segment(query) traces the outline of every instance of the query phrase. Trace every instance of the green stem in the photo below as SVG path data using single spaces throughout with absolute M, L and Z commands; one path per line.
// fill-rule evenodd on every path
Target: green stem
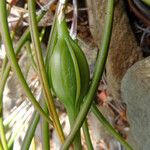
M 0 139 L 0 150 L 4 150 L 2 144 Z
M 93 147 L 92 142 L 90 136 L 88 125 L 87 120 L 86 118 L 85 120 L 82 127 L 83 129 L 83 131 L 86 142 L 88 150 L 93 150 Z
M 43 88 L 45 98 L 47 106 L 48 106 L 49 113 L 50 113 L 52 118 L 54 127 L 56 130 L 59 136 L 61 142 L 63 143 L 65 138 L 60 122 L 56 110 L 54 103 L 54 101 L 51 94 L 49 86 L 46 72 L 44 64 L 44 60 L 43 59 L 41 45 L 40 47 L 39 34 L 37 24 L 35 10 L 35 0 L 29 0 L 28 2 L 29 16 L 30 28 L 32 40 L 33 41 L 36 53 L 36 58 L 38 69 L 39 74 L 41 83 Z
M 6 64 L 8 63 L 8 60 L 6 56 L 3 62 L 1 74 L 0 80 L 1 78 L 0 87 L 1 87 L 0 90 L 0 102 L 2 102 L 3 95 L 3 91 L 8 77 L 11 67 L 10 64 Z M 16 55 L 20 52 L 21 48 L 24 44 L 26 41 L 30 39 L 30 34 L 29 29 L 27 29 L 18 42 L 16 46 Z M 0 132 L 4 138 L 5 135 L 4 132 L 4 127 L 2 123 L 4 122 L 0 121 L 0 125 L 2 130 Z M 45 13 L 44 11 L 40 16 L 39 15 L 37 20 L 40 21 L 40 20 L 43 16 Z M 16 116 L 12 116 L 8 122 L 7 121 L 6 126 L 9 122 L 10 121 L 13 119 L 11 118 Z M 3 141 L 5 141 L 6 137 L 5 140 L 3 137 Z M 0 105 L 1 107 L 2 105 L 2 104 Z M 2 118 L 2 117 L 0 118 L 1 120 Z M 2 112 L 1 110 L 0 112 Z M 15 115 L 17 115 L 16 113 Z
M 71 130 L 73 126 L 76 118 L 78 114 L 79 110 L 75 109 L 77 108 L 72 109 L 71 107 L 71 109 L 66 107 L 68 116 L 69 118 L 69 119 Z M 80 129 L 78 130 L 73 142 L 74 150 L 81 150 L 82 149 L 81 140 Z
M 0 118 L 0 120 L 2 120 L 3 117 L 2 112 L 2 105 L 3 93 L 6 82 L 11 68 L 10 64 L 8 64 L 8 60 L 6 56 L 3 61 L 2 68 L 0 76 L 0 88 L 1 86 L 0 91 L 0 115 L 1 113 Z M 24 44 L 26 41 L 26 40 L 30 38 L 30 34 L 29 29 L 27 29 L 18 42 L 16 46 L 16 55 L 20 52 L 21 48 Z M 4 134 L 4 127 L 3 122 L 4 121 L 0 121 L 1 130 L 0 133 L 2 134 L 4 145 L 8 144 L 6 142 L 6 138 Z M 38 16 L 37 20 L 40 21 L 40 19 L 44 16 L 45 12 L 43 11 L 40 16 Z
M 2 101 L 3 97 L 4 86 L 5 84 L 2 84 L 2 86 L 0 86 L 1 87 L 0 92 L 0 131 L 2 139 L 2 144 L 4 149 L 8 149 L 6 137 L 3 123 L 3 106 L 1 105 L 3 105 Z M 0 79 L 2 79 L 4 71 L 6 67 L 8 61 L 5 56 L 5 59 L 3 61 L 2 70 L 0 75 Z M 14 34 L 11 34 L 12 39 L 13 39 L 15 34 L 16 33 L 12 32 Z M 6 79 L 4 79 L 4 83 L 6 82 Z
M 33 56 L 30 44 L 30 41 L 27 41 L 26 44 L 26 48 L 29 55 L 29 57 L 31 61 L 32 66 L 35 71 L 37 70 L 37 68 L 36 64 L 34 60 L 34 56 Z
M 91 106 L 96 92 L 99 84 L 99 82 L 102 76 L 106 61 L 108 53 L 109 46 L 111 34 L 112 29 L 112 25 L 114 9 L 114 0 L 108 0 L 107 4 L 106 13 L 105 11 L 106 17 L 103 32 L 103 33 L 100 50 L 97 58 L 96 65 L 92 82 L 88 93 L 84 101 L 84 103 L 81 110 L 80 111 L 78 116 L 77 117 L 73 127 L 70 133 L 70 134 L 63 145 L 61 149 L 63 150 L 67 150 L 72 142 L 75 136 L 77 131 L 79 130 L 82 125 L 87 114 Z
M 33 115 L 30 123 L 27 131 L 24 139 L 21 147 L 21 150 L 28 150 L 30 146 L 32 139 L 34 136 L 35 131 L 39 121 L 40 117 L 39 113 L 38 112 L 34 112 L 34 114 Z
M 111 135 L 113 135 L 126 149 L 127 150 L 133 150 L 133 149 L 122 137 L 111 125 L 106 119 L 96 106 L 94 102 L 91 108 L 92 111 L 97 118 L 100 122 L 101 123 L 102 123 L 107 130 L 107 131 L 111 133 Z
M 9 29 L 7 19 L 6 2 L 5 0 L 1 0 L 0 3 L 0 19 L 1 31 L 4 44 L 6 49 L 6 53 L 9 58 L 11 64 L 18 78 L 19 79 L 22 86 L 26 94 L 36 109 L 48 122 L 52 123 L 50 119 L 43 110 L 39 104 L 36 100 L 27 84 L 22 73 L 17 61 L 13 47 L 9 32 Z
M 47 120 L 46 122 L 43 118 L 42 121 L 41 125 L 42 133 L 42 149 L 45 150 L 50 150 L 50 134 L 49 131 L 50 133 L 49 128 L 49 124 L 47 122 Z M 46 105 L 44 101 L 42 101 L 42 104 L 44 109 L 47 114 L 48 114 L 48 110 Z
M 8 60 L 6 56 L 5 57 L 3 60 L 3 63 L 2 67 L 1 71 L 2 69 L 0 76 L 1 79 L 3 75 L 3 73 L 2 75 L 3 71 L 3 69 L 4 71 L 8 62 Z M 13 30 L 11 33 L 11 38 L 13 41 L 15 34 L 15 32 Z
M 3 124 L 3 120 L 1 116 L 0 118 L 0 130 L 1 140 L 4 150 L 8 150 L 8 148 L 6 138 Z
M 41 33 L 40 34 L 40 38 L 39 36 L 40 43 L 43 39 L 44 35 L 46 31 L 46 27 L 43 27 Z
M 30 44 L 31 44 L 30 41 L 27 41 L 26 44 L 26 48 L 29 55 L 30 60 L 31 58 L 31 63 L 35 71 L 37 71 L 37 67 L 36 63 L 34 59 L 34 57 Z M 40 39 L 40 43 L 42 41 L 46 30 L 45 26 L 43 29 L 42 27 L 42 30 L 40 34 L 39 41 Z
M 5 150 L 9 149 L 7 147 L 7 143 L 4 129 L 3 120 L 3 105 L 2 101 L 3 97 L 3 93 L 6 81 L 7 81 L 7 78 L 2 78 L 2 76 L 0 78 L 1 82 L 0 83 L 0 130 L 1 136 L 2 144 L 4 148 L 4 150 Z M 2 67 L 2 74 L 4 76 L 8 76 L 9 74 L 9 72 L 4 72 L 5 68 Z
M 0 81 L 1 79 L 0 85 L 1 89 L 0 87 L 0 109 L 2 106 L 2 101 L 4 88 L 9 74 L 11 67 L 9 63 L 8 65 L 8 60 L 6 56 L 3 61 L 2 68 L 0 76 Z M 16 45 L 16 55 L 20 52 L 21 48 L 30 37 L 30 33 L 29 29 L 27 29 L 22 36 Z M 43 12 L 38 18 L 37 20 L 40 21 L 40 19 L 44 16 L 45 12 Z M 1 110 L 0 112 L 1 114 Z
M 29 28 L 27 28 L 23 35 L 22 35 L 20 39 L 16 45 L 16 49 L 15 47 L 16 51 L 16 55 L 19 53 L 22 47 L 28 39 L 29 41 L 30 39 L 30 32 Z M 8 66 L 6 66 L 8 62 L 8 57 L 7 59 L 6 55 L 3 61 L 1 74 L 0 79 L 2 79 L 2 76 L 4 72 L 6 69 L 4 69 Z M 43 11 L 37 18 L 38 23 L 39 22 L 45 14 L 47 12 Z M 10 64 L 8 64 L 9 68 L 9 72 L 11 67 Z M 6 78 L 6 76 L 3 77 Z M 7 71 L 8 73 L 8 68 Z
M 0 78 L 2 79 L 4 71 L 8 62 L 8 60 L 6 56 L 5 57 L 3 60 L 3 62 L 1 70 Z

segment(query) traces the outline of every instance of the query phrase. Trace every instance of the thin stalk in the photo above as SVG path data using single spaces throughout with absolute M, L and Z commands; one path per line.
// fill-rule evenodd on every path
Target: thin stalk
M 0 139 L 0 150 L 3 150 L 3 147 L 2 144 Z
M 22 47 L 28 39 L 29 41 L 30 39 L 30 32 L 29 28 L 27 28 L 23 35 L 22 35 L 20 39 L 16 45 L 15 49 L 16 55 L 19 53 Z M 3 61 L 1 74 L 0 79 L 2 79 L 2 76 L 5 70 L 7 70 L 6 73 L 8 70 L 8 69 L 4 69 L 8 66 L 6 66 L 8 62 L 8 59 L 6 55 Z M 47 11 L 42 11 L 40 15 L 37 17 L 37 21 L 39 22 L 45 14 L 46 12 Z M 11 66 L 9 65 L 11 64 L 8 64 L 9 68 L 9 71 L 10 71 Z M 5 75 L 4 78 L 6 78 Z
M 72 39 L 75 39 L 76 41 L 77 37 L 77 21 L 78 13 L 77 0 L 73 0 L 73 19 L 70 32 L 70 37 L 71 35 Z M 82 126 L 85 138 L 87 144 L 88 150 L 93 150 L 93 146 L 91 140 L 88 127 L 87 119 L 85 119 L 83 126 Z
M 28 53 L 31 60 L 31 63 L 35 71 L 37 70 L 36 61 L 35 63 L 34 57 L 30 44 L 31 44 L 30 41 L 27 41 L 26 44 L 26 48 Z M 42 41 L 46 30 L 45 26 L 43 29 L 42 27 L 42 30 L 40 34 L 39 41 L 40 39 L 40 43 Z
M 9 75 L 9 74 L 8 70 L 7 72 L 4 72 L 4 71 L 5 68 L 1 68 L 4 69 L 1 71 L 5 73 L 3 73 L 3 76 L 6 76 L 6 78 L 3 78 L 3 80 L 1 76 L 1 79 L 0 80 L 1 80 L 0 85 L 1 89 L 0 87 L 0 130 L 2 143 L 4 150 L 5 150 L 9 149 L 7 147 L 7 142 L 6 138 L 5 133 L 3 122 L 3 102 L 2 104 L 3 95 L 4 87 L 7 80 L 7 76 Z
M 6 56 L 5 57 L 3 60 L 3 61 L 2 69 L 0 70 L 5 70 L 6 66 L 8 62 L 8 60 Z M 13 41 L 15 34 L 15 32 L 13 30 L 11 33 L 11 38 Z M 4 75 L 3 74 L 2 75 L 3 71 L 1 71 L 0 78 Z
M 2 106 L 2 101 L 4 88 L 9 74 L 11 67 L 9 63 L 8 64 L 8 60 L 6 56 L 5 56 L 2 66 L 1 74 L 0 79 L 1 80 L 0 85 L 1 89 L 0 87 L 0 115 L 2 112 L 2 108 L 1 110 Z M 20 52 L 21 48 L 30 37 L 30 34 L 29 27 L 24 33 L 16 45 L 16 55 Z M 45 12 L 44 12 L 39 16 L 38 17 L 38 21 L 40 21 L 40 19 L 44 16 Z
M 3 69 L 4 71 L 8 62 L 8 60 L 6 56 L 5 57 L 3 60 L 3 63 L 1 68 L 0 77 L 1 79 L 3 75 Z
M 3 124 L 3 120 L 1 116 L 0 118 L 0 128 L 1 140 L 4 150 L 8 150 L 8 147 L 6 138 Z
M 21 150 L 28 150 L 30 146 L 32 140 L 34 136 L 35 131 L 39 121 L 40 117 L 39 113 L 38 112 L 34 112 L 34 114 L 33 115 L 30 123 L 27 132 L 26 130 L 26 134 L 23 141 L 21 148 Z
M 95 104 L 94 102 L 91 108 L 92 111 L 97 118 L 100 122 L 100 123 L 104 125 L 104 126 L 107 130 L 107 131 L 111 133 L 111 135 L 113 135 L 126 149 L 127 150 L 133 150 L 133 149 L 122 137 L 111 125 L 106 119 L 103 115 L 99 110 Z
M 92 82 L 89 90 L 88 93 L 85 98 L 84 103 L 81 110 L 80 111 L 77 117 L 73 127 L 68 137 L 63 145 L 61 149 L 63 150 L 67 150 L 72 142 L 75 136 L 77 131 L 79 130 L 82 125 L 87 114 L 91 106 L 96 92 L 99 84 L 99 82 L 102 76 L 106 61 L 108 53 L 109 46 L 111 34 L 112 28 L 113 17 L 114 9 L 114 0 L 108 0 L 107 4 L 106 13 L 106 17 L 104 26 L 102 39 L 100 47 L 100 50 L 97 59 L 94 74 Z
M 4 72 L 6 64 L 7 64 L 7 59 L 4 59 L 3 66 L 2 64 L 2 69 L 0 79 L 1 80 L 0 85 L 1 89 L 0 87 L 0 127 L 1 139 L 4 150 L 7 150 L 8 149 L 6 137 L 3 123 L 3 102 L 2 101 L 3 97 L 3 93 L 6 81 L 7 81 L 7 78 L 4 78 L 2 79 L 3 76 L 8 76 L 9 74 L 9 72 Z
M 9 63 L 8 65 L 8 61 L 7 56 L 5 56 L 2 66 L 2 68 L 0 78 L 1 82 L 0 83 L 0 88 L 1 86 L 0 91 L 0 105 L 2 102 L 2 97 L 4 88 L 9 74 L 11 67 Z M 29 28 L 28 28 L 21 37 L 17 44 L 16 45 L 16 49 L 15 47 L 16 51 L 16 55 L 20 52 L 21 48 L 25 43 L 29 38 L 30 40 L 30 33 Z M 44 12 L 39 16 L 38 17 L 37 19 L 39 22 L 44 15 L 46 13 Z M 0 107 L 2 106 L 1 104 Z M 0 112 L 1 114 L 1 110 Z
M 48 122 L 43 119 L 42 120 L 41 126 L 42 132 L 42 149 L 45 150 L 50 150 L 50 137 L 49 124 L 47 123 Z M 47 114 L 48 114 L 48 110 L 46 105 L 44 101 L 42 101 L 42 104 L 44 109 Z
M 0 131 L 2 139 L 2 143 L 4 150 L 6 149 L 7 150 L 8 149 L 6 137 L 3 123 L 3 108 L 2 104 L 3 106 L 2 102 L 3 94 L 4 86 L 2 85 L 0 92 Z M 2 65 L 2 71 L 0 75 L 0 79 L 2 79 L 3 73 L 7 64 L 8 60 L 6 59 L 4 59 L 3 64 L 5 65 Z M 13 39 L 15 34 L 13 31 L 11 35 L 12 39 Z M 4 82 L 6 82 L 5 79 Z
M 29 99 L 32 103 L 36 109 L 48 122 L 52 123 L 50 119 L 47 115 L 43 110 L 39 104 L 36 100 L 27 84 L 27 83 L 22 73 L 17 61 L 14 50 L 11 39 L 10 37 L 8 24 L 7 19 L 6 2 L 5 0 L 1 0 L 0 3 L 0 19 L 1 31 L 4 44 L 6 49 L 6 53 L 14 70 L 14 71 L 16 74 L 25 92 Z
M 93 147 L 92 142 L 90 136 L 88 125 L 87 120 L 86 118 L 85 120 L 82 127 L 84 135 L 86 142 L 88 150 L 93 150 Z
M 67 112 L 69 119 L 71 130 L 73 126 L 76 118 L 78 114 L 79 110 L 76 108 L 72 108 L 70 109 L 66 107 Z M 73 146 L 74 150 L 81 150 L 82 148 L 81 139 L 80 130 L 80 128 L 77 132 L 73 142 Z
M 23 142 L 21 150 L 22 149 L 28 149 L 30 146 L 30 142 L 32 137 L 33 137 L 32 141 L 33 141 L 34 137 L 33 138 L 35 131 L 39 121 L 40 116 L 37 112 L 35 115 L 34 113 L 32 118 L 34 119 L 31 119 L 32 121 L 28 128 L 27 133 L 26 131 L 26 135 Z M 44 132 L 43 136 L 42 134 L 44 141 L 43 139 L 44 144 L 42 145 L 44 145 L 43 148 L 45 150 L 49 150 L 50 148 L 50 146 L 48 142 L 49 142 L 49 126 L 47 121 L 44 120 L 46 119 L 42 119 L 42 133 Z M 31 59 L 32 63 L 33 67 L 34 67 L 35 71 L 37 71 L 37 67 L 34 60 L 30 45 L 30 43 L 31 42 L 27 41 L 28 42 L 27 44 L 27 48 L 29 51 L 32 61 Z M 45 31 L 45 28 L 43 28 L 40 35 L 40 41 L 42 41 Z M 45 104 L 43 107 L 45 112 L 48 113 Z
M 36 53 L 36 57 L 37 63 L 40 79 L 42 85 L 47 106 L 48 106 L 49 113 L 50 113 L 52 118 L 54 127 L 56 130 L 59 136 L 61 142 L 63 143 L 65 138 L 60 122 L 56 110 L 54 103 L 53 97 L 52 97 L 49 86 L 46 72 L 44 64 L 44 60 L 43 59 L 41 45 L 40 47 L 39 34 L 37 24 L 35 10 L 35 0 L 31 0 L 33 1 L 28 1 L 29 15 L 30 28 L 32 40 L 33 41 Z
M 46 27 L 43 27 L 41 33 L 40 34 L 39 41 L 41 42 L 43 39 L 44 35 L 46 31 Z
M 9 63 L 8 65 L 8 60 L 6 56 L 5 56 L 2 66 L 2 68 L 0 76 L 0 82 L 1 80 L 0 84 L 0 88 L 1 86 L 0 91 L 0 114 L 2 114 L 2 101 L 4 88 L 9 74 L 11 67 Z M 16 55 L 20 52 L 21 48 L 24 44 L 26 41 L 27 40 L 30 38 L 30 33 L 29 29 L 27 29 L 18 42 L 16 46 Z M 37 20 L 40 21 L 43 16 L 44 16 L 45 12 L 44 10 L 38 17 Z M 0 123 L 2 128 L 1 128 L 3 131 L 1 131 L 1 133 L 5 133 L 4 132 L 4 128 L 3 124 L 1 124 L 2 123 L 4 122 L 0 122 Z M 0 116 L 1 119 L 3 117 L 1 116 Z
M 0 133 L 1 133 L 3 137 L 3 141 L 5 144 L 3 145 L 6 145 L 6 138 L 4 134 L 4 127 L 2 119 L 3 118 L 2 109 L 2 105 L 3 93 L 6 82 L 11 68 L 10 64 L 8 64 L 8 60 L 6 56 L 5 57 L 3 61 L 2 68 L 0 76 L 0 88 L 1 86 L 0 91 L 0 115 L 1 113 L 0 118 L 1 121 L 0 122 L 1 129 Z M 20 52 L 21 48 L 24 44 L 26 40 L 30 38 L 30 33 L 29 29 L 27 29 L 24 34 L 23 34 L 21 38 L 18 42 L 16 46 L 16 54 L 18 54 Z M 46 12 L 44 11 L 38 16 L 37 20 L 40 21 L 42 17 L 43 17 Z
M 32 66 L 35 71 L 37 70 L 37 66 L 34 60 L 34 56 L 33 56 L 30 44 L 30 41 L 27 41 L 26 44 L 26 48 L 29 55 L 29 57 L 31 61 Z

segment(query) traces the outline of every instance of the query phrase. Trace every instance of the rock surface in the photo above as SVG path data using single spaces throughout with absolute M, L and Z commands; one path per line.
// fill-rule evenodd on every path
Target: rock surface
M 126 103 L 128 108 L 128 117 L 130 124 L 131 127 L 130 131 L 129 142 L 133 145 L 134 149 L 139 150 L 146 150 L 150 149 L 150 101 L 150 57 L 138 62 L 129 69 L 123 78 L 121 86 L 122 98 Z
M 120 84 L 123 77 L 127 70 L 136 62 L 141 59 L 141 52 L 136 41 L 130 26 L 128 17 L 127 16 L 125 9 L 124 4 L 122 0 L 116 0 L 115 7 L 112 35 L 111 40 L 108 57 L 107 60 L 106 68 L 107 74 L 107 82 L 108 88 L 107 88 L 110 95 L 112 95 L 113 99 L 116 100 L 121 100 L 120 93 Z M 98 45 L 100 45 L 100 40 L 101 42 L 103 28 L 105 20 L 105 13 L 104 13 L 106 8 L 107 0 L 98 0 L 100 1 L 94 0 L 86 0 L 89 12 L 89 19 L 90 29 L 93 37 L 97 44 Z

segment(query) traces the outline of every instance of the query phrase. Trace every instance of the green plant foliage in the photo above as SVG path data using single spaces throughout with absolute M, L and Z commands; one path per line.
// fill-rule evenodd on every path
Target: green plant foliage
M 80 134 L 80 128 L 83 127 L 84 133 L 88 148 L 92 150 L 93 148 L 89 132 L 88 125 L 86 121 L 84 121 L 90 108 L 92 107 L 93 112 L 98 119 L 115 138 L 127 149 L 132 150 L 131 146 L 127 143 L 124 140 L 113 128 L 100 112 L 94 104 L 92 105 L 94 97 L 100 81 L 104 68 L 108 52 L 109 44 L 111 36 L 112 22 L 113 18 L 114 4 L 114 0 L 109 0 L 108 5 L 106 9 L 106 20 L 104 28 L 104 32 L 103 37 L 101 43 L 100 51 L 98 55 L 94 74 L 93 79 L 89 87 L 89 83 L 90 79 L 89 67 L 85 56 L 78 44 L 76 40 L 74 40 L 70 37 L 67 25 L 64 18 L 64 13 L 67 2 L 66 0 L 59 0 L 60 6 L 59 4 L 60 11 L 56 12 L 56 15 L 54 19 L 49 42 L 47 47 L 48 51 L 46 61 L 46 71 L 45 69 L 41 46 L 40 45 L 37 23 L 45 13 L 45 11 L 36 21 L 35 6 L 35 1 L 28 1 L 29 5 L 29 15 L 30 19 L 29 23 L 32 39 L 36 50 L 35 53 L 37 58 L 37 62 L 35 69 L 40 71 L 42 80 L 44 84 L 44 88 L 46 97 L 48 101 L 52 98 L 50 93 L 49 84 L 55 95 L 60 99 L 66 109 L 68 114 L 71 127 L 71 132 L 66 141 L 63 133 L 62 128 L 57 117 L 57 111 L 52 102 L 50 114 L 53 118 L 53 124 L 50 118 L 45 105 L 43 109 L 37 100 L 36 100 L 23 75 L 21 69 L 18 64 L 18 61 L 15 54 L 19 52 L 24 43 L 30 39 L 30 34 L 29 29 L 25 32 L 18 42 L 15 51 L 14 49 L 12 40 L 10 36 L 7 18 L 6 1 L 4 0 L 0 0 L 0 7 L 1 11 L 0 14 L 1 34 L 6 50 L 7 56 L 4 60 L 0 78 L 2 81 L 0 85 L 0 129 L 1 133 L 0 146 L 0 150 L 2 149 L 6 150 L 11 149 L 14 142 L 17 136 L 17 134 L 21 132 L 21 130 L 13 136 L 7 142 L 6 138 L 5 127 L 6 127 L 3 123 L 3 117 L 2 102 L 4 87 L 10 71 L 12 65 L 12 69 L 16 74 L 27 96 L 34 106 L 36 111 L 33 115 L 32 121 L 30 124 L 25 137 L 22 145 L 22 149 L 28 149 L 34 136 L 35 130 L 39 121 L 40 117 L 43 117 L 42 130 L 43 149 L 50 149 L 49 140 L 49 123 L 51 123 L 57 131 L 59 136 L 62 143 L 62 149 L 67 150 L 73 141 L 74 150 L 78 150 L 82 149 Z M 18 129 L 22 129 L 21 125 Z M 82 103 L 82 110 L 80 108 Z M 28 41 L 28 47 L 30 44 Z M 31 50 L 29 49 L 29 50 L 31 54 Z M 83 121 L 84 125 L 82 127 Z M 144 2 L 148 2 L 147 0 Z
M 89 78 L 90 80 L 89 73 L 89 69 L 88 64 L 86 58 L 84 54 L 78 45 L 77 42 L 72 39 L 69 35 L 69 34 L 66 23 L 64 20 L 61 23 L 57 22 L 57 33 L 58 33 L 57 37 L 57 41 L 51 54 L 48 72 L 50 84 L 53 90 L 56 95 L 61 101 L 65 106 L 67 110 L 68 107 L 75 108 L 79 107 L 88 89 L 89 85 Z
M 71 38 L 68 31 L 67 25 L 64 19 L 60 20 L 56 18 L 56 29 L 55 31 L 57 35 L 53 48 L 49 50 L 48 54 L 51 54 L 47 65 L 48 74 L 50 85 L 50 86 L 57 97 L 58 97 L 65 107 L 67 111 L 69 118 L 71 128 L 72 127 L 80 109 L 80 106 L 87 91 L 89 87 L 89 82 L 90 78 L 89 67 L 86 58 L 84 54 L 78 45 L 76 41 Z M 82 146 L 81 145 L 80 130 L 79 130 L 75 138 L 74 143 L 74 149 L 76 150 L 80 150 Z

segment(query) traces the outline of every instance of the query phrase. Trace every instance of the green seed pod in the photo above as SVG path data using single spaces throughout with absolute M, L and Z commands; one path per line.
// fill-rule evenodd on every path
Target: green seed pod
M 65 21 L 60 22 L 62 23 L 57 22 L 57 41 L 51 53 L 50 60 L 50 62 L 48 66 L 48 73 L 50 80 L 50 84 L 53 90 L 56 95 L 62 102 L 65 106 L 66 107 L 74 108 L 78 107 L 79 108 L 82 101 L 88 89 L 89 85 L 89 78 L 90 80 L 89 73 L 89 69 L 87 61 L 85 55 L 77 44 L 69 35 L 68 29 Z

